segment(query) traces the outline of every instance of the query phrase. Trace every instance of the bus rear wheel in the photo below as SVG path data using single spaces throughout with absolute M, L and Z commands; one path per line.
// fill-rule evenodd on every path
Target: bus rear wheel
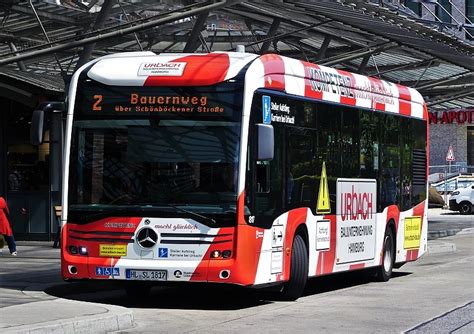
M 392 274 L 394 264 L 395 250 L 395 245 L 394 236 L 391 228 L 387 228 L 384 238 L 383 251 L 383 258 L 382 265 L 376 269 L 376 278 L 378 281 L 385 282 L 389 280 Z
M 294 239 L 292 248 L 290 270 L 290 279 L 283 287 L 280 294 L 280 299 L 289 301 L 293 301 L 298 299 L 303 293 L 308 277 L 308 255 L 306 243 L 301 235 L 297 234 Z

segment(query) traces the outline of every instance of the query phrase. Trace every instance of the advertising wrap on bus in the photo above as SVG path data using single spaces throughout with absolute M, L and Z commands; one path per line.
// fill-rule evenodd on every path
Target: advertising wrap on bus
M 259 56 L 245 53 L 217 52 L 206 54 L 143 54 L 109 56 L 94 60 L 73 75 L 68 104 L 62 206 L 62 275 L 64 279 L 110 279 L 122 281 L 129 295 L 147 295 L 150 286 L 135 281 L 228 283 L 249 287 L 279 286 L 280 298 L 295 300 L 303 294 L 308 277 L 369 268 L 375 271 L 378 280 L 387 281 L 396 268 L 423 255 L 427 248 L 427 209 L 428 113 L 422 97 L 416 90 L 377 79 L 271 54 Z
M 375 254 L 376 216 L 376 180 L 352 179 L 338 179 L 337 184 L 338 203 L 337 210 L 337 252 L 338 264 L 352 262 L 368 260 L 373 259 Z

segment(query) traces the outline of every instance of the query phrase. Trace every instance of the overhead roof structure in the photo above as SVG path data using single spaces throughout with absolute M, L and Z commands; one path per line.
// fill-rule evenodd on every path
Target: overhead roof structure
M 430 109 L 468 108 L 474 106 L 474 45 L 446 32 L 439 31 L 429 24 L 417 22 L 407 10 L 401 11 L 391 5 L 391 1 L 347 0 L 255 0 L 249 1 L 227 0 L 208 1 L 170 0 L 91 0 L 87 2 L 76 0 L 53 0 L 45 1 L 5 0 L 0 3 L 0 82 L 6 77 L 14 77 L 53 92 L 64 90 L 65 85 L 77 66 L 93 58 L 116 52 L 148 50 L 158 53 L 169 52 L 201 52 L 234 50 L 238 44 L 246 46 L 246 51 L 259 54 L 275 53 L 379 78 L 416 88 L 422 93 Z

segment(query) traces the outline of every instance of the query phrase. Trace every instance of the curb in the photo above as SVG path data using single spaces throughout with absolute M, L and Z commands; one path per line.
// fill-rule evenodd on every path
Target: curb
M 93 307 L 100 307 L 104 312 L 93 314 L 60 319 L 49 321 L 0 328 L 1 333 L 33 333 L 37 334 L 48 333 L 106 333 L 130 329 L 135 326 L 133 312 L 124 307 L 106 304 L 102 304 L 71 300 L 52 296 L 43 291 L 57 284 L 46 283 L 29 286 L 22 290 L 22 293 L 39 300 L 36 302 L 12 306 L 2 309 L 3 314 L 9 307 L 20 308 L 26 306 L 36 308 L 45 312 L 53 312 L 52 308 L 57 307 L 63 307 L 71 305 L 80 309 L 89 309 Z M 51 305 L 39 305 L 43 302 L 47 303 Z M 60 305 L 54 305 L 56 301 Z M 45 308 L 43 306 L 50 306 Z
M 449 236 L 453 236 L 463 230 L 461 229 L 448 229 L 450 230 L 445 230 L 428 232 L 428 240 L 432 240 L 434 239 L 441 238 Z
M 454 252 L 458 249 L 456 249 L 456 245 L 453 243 L 436 241 L 431 243 L 429 241 L 428 246 L 427 253 L 430 254 L 434 254 L 443 253 Z
M 48 333 L 106 333 L 128 329 L 132 328 L 134 325 L 133 313 L 123 308 L 108 305 L 107 310 L 114 314 L 105 315 L 101 314 L 76 318 L 66 319 L 26 325 L 2 328 L 2 333 L 33 333 L 37 334 Z

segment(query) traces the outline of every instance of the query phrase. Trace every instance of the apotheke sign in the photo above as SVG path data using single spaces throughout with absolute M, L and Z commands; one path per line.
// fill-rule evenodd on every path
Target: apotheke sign
M 429 112 L 429 124 L 451 124 L 455 123 L 460 124 L 474 124 L 474 110 L 470 109 L 468 110 L 449 111 L 437 112 Z

